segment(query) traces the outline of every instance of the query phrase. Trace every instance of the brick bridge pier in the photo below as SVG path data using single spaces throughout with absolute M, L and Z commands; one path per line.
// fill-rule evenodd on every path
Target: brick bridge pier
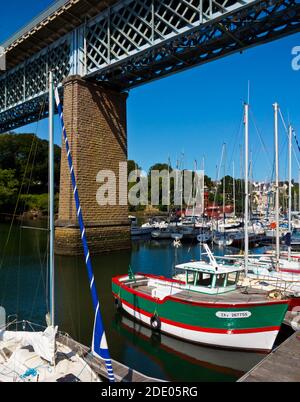
M 86 81 L 78 76 L 71 76 L 64 83 L 64 119 L 73 158 L 74 167 L 81 204 L 87 232 L 87 236 L 91 252 L 94 254 L 108 251 L 126 249 L 130 248 L 130 229 L 127 205 L 120 206 L 118 201 L 119 197 L 117 184 L 117 206 L 99 206 L 95 197 L 101 184 L 96 181 L 97 175 L 100 170 L 113 170 L 119 183 L 119 162 L 127 162 L 127 134 L 126 111 L 127 94 L 104 88 L 93 82 Z M 63 144 L 62 148 L 59 215 L 56 225 L 56 253 L 62 255 L 82 254 L 82 247 L 77 217 L 66 152 Z

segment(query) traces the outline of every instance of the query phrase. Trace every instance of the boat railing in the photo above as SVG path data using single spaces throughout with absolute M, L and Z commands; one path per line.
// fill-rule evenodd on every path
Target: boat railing
M 22 331 L 34 332 L 41 331 L 45 331 L 47 327 L 44 325 L 39 324 L 26 320 L 18 320 L 17 315 L 13 315 L 8 317 L 8 320 L 5 326 L 6 331 L 7 330 L 11 330 L 13 327 L 15 331 L 23 330 Z M 16 317 L 12 320 L 11 319 L 12 317 Z
M 245 285 L 245 288 L 256 289 L 266 290 L 266 287 L 270 286 L 270 292 L 276 290 L 280 290 L 283 294 L 285 296 L 289 296 L 292 292 L 293 294 L 292 286 L 298 283 L 300 288 L 300 280 L 296 281 L 283 279 L 281 278 L 270 278 L 270 276 L 264 275 L 260 275 L 255 278 L 251 278 L 247 277 L 248 281 L 247 285 Z

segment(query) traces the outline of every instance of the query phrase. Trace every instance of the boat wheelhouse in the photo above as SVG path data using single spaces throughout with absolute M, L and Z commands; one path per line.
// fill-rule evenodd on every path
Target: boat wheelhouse
M 194 262 L 190 262 L 178 265 L 175 267 L 176 271 L 174 278 L 179 280 L 183 283 L 186 290 L 207 294 L 215 295 L 230 292 L 236 290 L 240 275 L 243 270 L 243 268 L 239 266 L 232 266 L 220 264 L 215 267 L 203 261 L 196 261 Z

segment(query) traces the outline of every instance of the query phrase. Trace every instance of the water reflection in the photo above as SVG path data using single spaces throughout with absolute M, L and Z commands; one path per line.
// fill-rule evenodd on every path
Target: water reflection
M 185 342 L 179 339 L 162 334 L 155 334 L 148 328 L 133 320 L 124 314 L 117 313 L 115 317 L 114 327 L 119 334 L 126 339 L 130 347 L 130 353 L 127 353 L 127 360 L 134 364 L 134 360 L 136 356 L 143 356 L 143 371 L 150 375 L 154 373 L 160 373 L 160 377 L 171 380 L 192 381 L 233 381 L 239 378 L 261 360 L 262 355 L 257 353 L 251 353 L 235 351 L 221 350 L 197 345 Z
M 130 264 L 134 271 L 170 276 L 175 264 L 190 260 L 199 259 L 199 245 L 185 244 L 181 248 L 175 249 L 170 240 L 157 242 L 150 239 L 133 241 L 132 250 L 117 252 L 96 256 L 92 260 L 107 336 L 112 357 L 150 376 L 171 380 L 192 381 L 234 381 L 243 372 L 255 364 L 263 356 L 249 353 L 222 351 L 194 345 L 163 335 L 159 338 L 153 338 L 150 331 L 122 315 L 116 313 L 111 292 L 111 280 L 113 276 L 126 273 Z M 11 234 L 10 241 L 6 244 L 9 226 L 5 224 L 0 224 L 0 249 L 3 259 L 0 272 L 0 301 L 9 314 L 18 314 L 19 319 L 28 319 L 44 325 L 47 309 L 47 233 L 41 231 L 21 230 L 19 226 L 14 226 Z M 84 261 L 83 257 L 60 257 L 56 256 L 56 321 L 61 329 L 88 346 L 91 342 L 94 316 Z M 216 250 L 220 254 L 223 250 Z

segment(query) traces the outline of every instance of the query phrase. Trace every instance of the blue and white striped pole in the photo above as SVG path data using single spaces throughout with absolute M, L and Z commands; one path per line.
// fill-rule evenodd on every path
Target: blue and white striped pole
M 92 348 L 92 353 L 105 361 L 107 371 L 110 383 L 115 381 L 115 379 L 112 364 L 109 352 L 102 318 L 100 310 L 100 305 L 95 284 L 95 280 L 86 235 L 86 231 L 83 219 L 79 197 L 74 170 L 72 157 L 68 139 L 64 123 L 63 112 L 62 106 L 60 101 L 58 89 L 56 87 L 55 92 L 55 97 L 59 115 L 62 127 L 64 140 L 67 154 L 74 195 L 79 226 L 84 250 L 85 259 L 89 280 L 95 314 Z

